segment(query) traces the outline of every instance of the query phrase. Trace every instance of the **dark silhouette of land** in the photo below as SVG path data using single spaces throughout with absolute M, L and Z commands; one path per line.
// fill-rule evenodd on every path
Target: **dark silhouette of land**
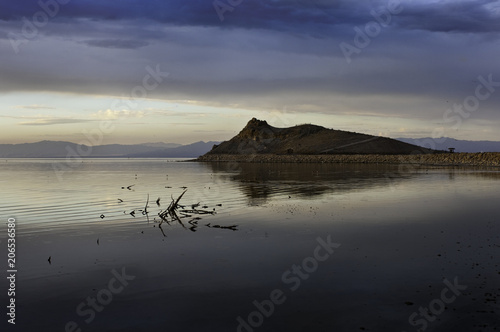
M 251 154 L 302 155 L 347 154 L 374 154 L 395 155 L 436 153 L 437 151 L 389 138 L 325 128 L 317 125 L 305 124 L 287 128 L 278 128 L 270 126 L 267 122 L 252 118 L 239 134 L 231 139 L 213 147 L 206 155 L 232 154 L 243 155 Z
M 465 166 L 500 167 L 500 153 L 450 153 L 450 151 L 434 150 L 389 138 L 338 130 L 329 129 L 315 125 L 307 124 L 286 128 L 278 128 L 270 126 L 267 122 L 252 118 L 239 134 L 229 140 L 213 146 L 211 151 L 195 160 L 203 162 L 227 162 L 238 163 L 243 162 L 266 163 L 337 163 L 408 164 L 414 167 L 422 165 L 443 166 Z

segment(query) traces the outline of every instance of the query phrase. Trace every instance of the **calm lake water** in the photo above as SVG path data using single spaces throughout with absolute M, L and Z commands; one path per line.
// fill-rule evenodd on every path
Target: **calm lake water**
M 369 165 L 281 164 L 210 164 L 164 160 L 85 159 L 82 163 L 66 165 L 63 160 L 40 159 L 36 160 L 11 159 L 0 162 L 2 267 L 7 276 L 7 219 L 16 218 L 16 325 L 7 324 L 6 308 L 7 300 L 3 300 L 2 325 L 9 331 L 407 331 L 494 331 L 499 329 L 500 255 L 500 170 L 419 168 Z M 188 188 L 180 203 L 190 210 L 192 204 L 201 203 L 195 208 L 216 212 L 212 214 L 195 214 L 159 228 L 159 213 L 184 191 L 183 186 Z M 9 288 L 6 278 L 2 278 L 2 295 Z M 142 214 L 149 196 L 148 215 Z

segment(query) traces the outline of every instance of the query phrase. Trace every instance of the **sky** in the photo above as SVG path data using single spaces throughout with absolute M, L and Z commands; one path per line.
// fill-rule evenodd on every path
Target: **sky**
M 226 140 L 237 134 L 253 116 L 277 127 L 286 127 L 307 122 L 331 128 L 391 137 L 448 137 L 471 140 L 500 140 L 500 1 L 471 0 L 374 0 L 370 1 L 334 0 L 43 0 L 0 0 L 0 143 L 9 144 L 54 140 L 59 141 L 132 144 L 151 142 L 173 142 L 186 144 L 198 141 Z

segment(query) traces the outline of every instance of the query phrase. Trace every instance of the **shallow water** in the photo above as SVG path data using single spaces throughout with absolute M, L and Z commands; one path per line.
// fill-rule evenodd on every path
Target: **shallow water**
M 499 222 L 500 172 L 495 170 L 420 168 L 376 165 L 278 164 L 243 164 L 178 162 L 163 160 L 88 159 L 64 168 L 64 161 L 45 159 L 32 160 L 12 159 L 0 162 L 2 202 L 0 208 L 1 219 L 15 218 L 17 235 L 16 331 L 70 331 L 73 324 L 86 331 L 411 331 L 425 326 L 426 331 L 492 331 L 499 328 L 499 309 L 497 301 L 500 285 L 498 261 L 500 228 Z M 216 213 L 182 218 L 183 223 L 163 224 L 162 231 L 158 227 L 158 213 L 183 191 L 183 186 L 188 189 L 181 202 L 187 206 L 197 203 Z M 116 278 L 116 273 L 130 276 L 120 291 L 110 292 L 110 282 Z M 443 290 L 449 287 L 444 279 L 467 288 L 448 294 L 441 309 Z M 5 272 L 7 227 L 3 224 L 0 239 L 5 254 L 2 267 Z M 418 311 L 430 305 L 433 314 L 425 316 Z M 148 216 L 141 214 L 149 195 Z M 235 225 L 237 231 L 215 227 Z M 86 301 L 98 297 L 96 308 Z M 4 278 L 3 289 L 9 288 Z M 336 243 L 325 247 L 324 242 Z

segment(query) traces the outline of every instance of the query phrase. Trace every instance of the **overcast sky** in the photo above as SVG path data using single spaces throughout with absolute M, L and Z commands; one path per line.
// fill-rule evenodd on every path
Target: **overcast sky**
M 33 0 L 0 1 L 0 143 L 18 143 L 50 140 L 85 141 L 87 135 L 102 136 L 101 143 L 190 142 L 230 139 L 254 116 L 280 128 L 302 123 L 313 123 L 332 128 L 392 137 L 416 137 L 443 136 L 474 140 L 500 140 L 500 1 L 420 0 L 401 1 L 289 0 L 41 0 L 42 5 Z M 107 130 L 102 130 L 105 119 L 112 122 Z

